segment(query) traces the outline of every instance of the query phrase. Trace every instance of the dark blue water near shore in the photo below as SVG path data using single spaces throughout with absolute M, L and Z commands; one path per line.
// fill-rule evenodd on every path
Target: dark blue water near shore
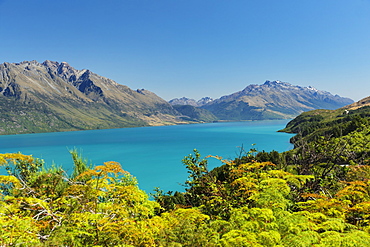
M 183 157 L 191 153 L 194 148 L 198 149 L 202 156 L 215 155 L 230 159 L 237 157 L 242 145 L 247 152 L 253 145 L 260 151 L 265 150 L 285 151 L 293 147 L 289 142 L 290 134 L 275 132 L 285 127 L 287 120 L 278 121 L 251 121 L 168 126 L 83 131 L 2 136 L 0 136 L 0 153 L 15 152 L 20 152 L 44 159 L 47 165 L 55 164 L 62 167 L 69 173 L 72 169 L 72 162 L 68 150 L 75 148 L 81 151 L 83 155 L 95 165 L 99 165 L 106 161 L 119 161 L 124 169 L 137 177 L 141 189 L 152 192 L 154 187 L 159 187 L 165 191 L 172 190 L 185 190 L 180 184 L 184 182 L 188 175 L 186 170 L 181 161 Z M 220 161 L 209 159 L 210 168 L 221 165 Z

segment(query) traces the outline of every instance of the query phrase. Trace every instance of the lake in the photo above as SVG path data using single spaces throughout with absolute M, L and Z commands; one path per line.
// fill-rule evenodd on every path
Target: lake
M 285 127 L 289 120 L 277 120 L 275 121 L 251 121 L 198 124 L 167 126 L 131 128 L 48 133 L 0 136 L 0 153 L 19 152 L 26 154 L 31 154 L 35 157 L 44 159 L 47 165 L 55 164 L 62 167 L 68 172 L 72 171 L 72 161 L 68 150 L 75 148 L 94 165 L 99 165 L 106 161 L 116 161 L 122 164 L 123 169 L 129 172 L 138 179 L 139 187 L 149 193 L 156 187 L 160 187 L 164 191 L 184 190 L 183 184 L 187 178 L 188 174 L 181 160 L 186 156 L 192 153 L 195 148 L 199 151 L 203 158 L 208 155 L 217 155 L 227 159 L 232 159 L 239 156 L 242 147 L 247 151 L 253 147 L 260 151 L 285 151 L 293 148 L 289 141 L 292 135 L 276 131 Z M 222 165 L 221 161 L 209 157 L 209 169 Z

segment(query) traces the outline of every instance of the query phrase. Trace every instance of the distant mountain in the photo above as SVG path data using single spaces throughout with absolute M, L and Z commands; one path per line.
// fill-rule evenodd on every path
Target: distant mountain
M 197 101 L 193 99 L 185 98 L 187 97 L 184 97 L 180 98 L 176 98 L 169 101 L 170 104 L 173 105 L 189 105 L 197 107 L 200 107 L 213 101 L 213 99 L 209 97 L 205 97 Z
M 183 98 L 176 98 L 169 101 L 168 102 L 172 105 L 185 105 L 198 106 L 196 100 L 187 98 L 185 97 L 181 97 Z
M 0 109 L 1 113 L 0 124 L 0 134 L 8 134 L 92 129 L 141 126 L 185 123 L 178 117 L 179 113 L 167 102 L 151 92 L 143 89 L 133 90 L 112 80 L 96 74 L 88 70 L 77 70 L 65 62 L 60 63 L 47 60 L 41 64 L 36 61 L 16 63 L 6 63 L 0 64 Z
M 201 98 L 201 99 L 197 101 L 197 105 L 200 107 L 207 104 L 212 102 L 213 100 L 212 98 L 208 97 L 205 97 Z
M 253 120 L 276 119 L 285 119 L 292 118 L 303 112 L 318 109 L 335 109 L 353 103 L 353 100 L 341 97 L 337 95 L 333 95 L 328 92 L 318 90 L 312 87 L 307 87 L 295 86 L 285 82 L 277 81 L 267 81 L 261 85 L 249 85 L 244 90 L 222 97 L 202 106 L 203 108 L 208 110 L 221 120 Z

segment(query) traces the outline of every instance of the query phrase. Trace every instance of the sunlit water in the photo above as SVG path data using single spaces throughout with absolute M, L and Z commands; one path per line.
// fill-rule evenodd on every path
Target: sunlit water
M 291 135 L 276 131 L 285 127 L 287 120 L 278 121 L 251 121 L 168 126 L 131 128 L 67 132 L 0 136 L 0 153 L 15 152 L 20 152 L 24 154 L 31 154 L 35 157 L 44 159 L 47 165 L 55 164 L 62 167 L 69 173 L 72 169 L 72 161 L 68 150 L 76 148 L 94 165 L 99 165 L 106 161 L 116 161 L 122 164 L 124 170 L 128 171 L 137 178 L 141 189 L 151 193 L 156 186 L 165 191 L 184 190 L 183 184 L 188 175 L 186 170 L 181 161 L 185 156 L 190 154 L 194 148 L 198 149 L 202 156 L 217 155 L 228 159 L 232 159 L 239 156 L 242 146 L 247 152 L 252 146 L 260 151 L 286 151 L 293 147 L 289 142 Z M 209 169 L 221 165 L 219 160 L 209 158 Z

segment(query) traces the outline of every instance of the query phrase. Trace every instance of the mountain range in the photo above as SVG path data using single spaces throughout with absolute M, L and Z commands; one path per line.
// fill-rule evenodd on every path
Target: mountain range
M 85 69 L 81 70 L 75 69 L 65 62 L 60 63 L 46 60 L 43 64 L 35 61 L 16 63 L 4 63 L 0 65 L 0 102 L 1 110 L 0 133 L 5 134 L 43 132 L 110 128 L 143 126 L 187 123 L 177 117 L 179 113 L 167 102 L 150 91 L 143 89 L 133 90 L 110 79 L 103 77 Z
M 94 73 L 87 69 L 77 70 L 65 62 L 46 61 L 42 63 L 35 61 L 26 61 L 19 63 L 6 63 L 0 64 L 0 134 L 38 133 L 46 132 L 97 129 L 165 125 L 207 122 L 225 120 L 250 120 L 279 119 L 295 117 L 301 112 L 320 108 L 333 109 L 353 103 L 352 100 L 308 87 L 301 87 L 278 81 L 267 81 L 262 85 L 249 85 L 243 90 L 214 100 L 208 96 L 197 101 L 185 97 L 168 102 L 158 96 L 154 93 L 144 89 L 133 90 L 112 80 Z
M 267 81 L 261 85 L 253 84 L 248 86 L 243 90 L 208 102 L 198 106 L 209 111 L 220 120 L 252 120 L 275 119 L 288 119 L 296 116 L 303 112 L 318 109 L 336 109 L 344 106 L 353 103 L 353 100 L 335 95 L 325 91 L 318 90 L 312 87 L 307 87 L 295 86 L 286 82 L 276 81 Z M 181 102 L 181 99 L 174 99 L 168 102 L 172 104 Z M 193 102 L 190 98 L 183 102 Z
M 173 105 L 189 105 L 197 107 L 200 107 L 209 103 L 213 101 L 213 99 L 209 97 L 204 97 L 197 101 L 196 100 L 184 97 L 180 98 L 176 98 L 169 101 L 170 104 Z

